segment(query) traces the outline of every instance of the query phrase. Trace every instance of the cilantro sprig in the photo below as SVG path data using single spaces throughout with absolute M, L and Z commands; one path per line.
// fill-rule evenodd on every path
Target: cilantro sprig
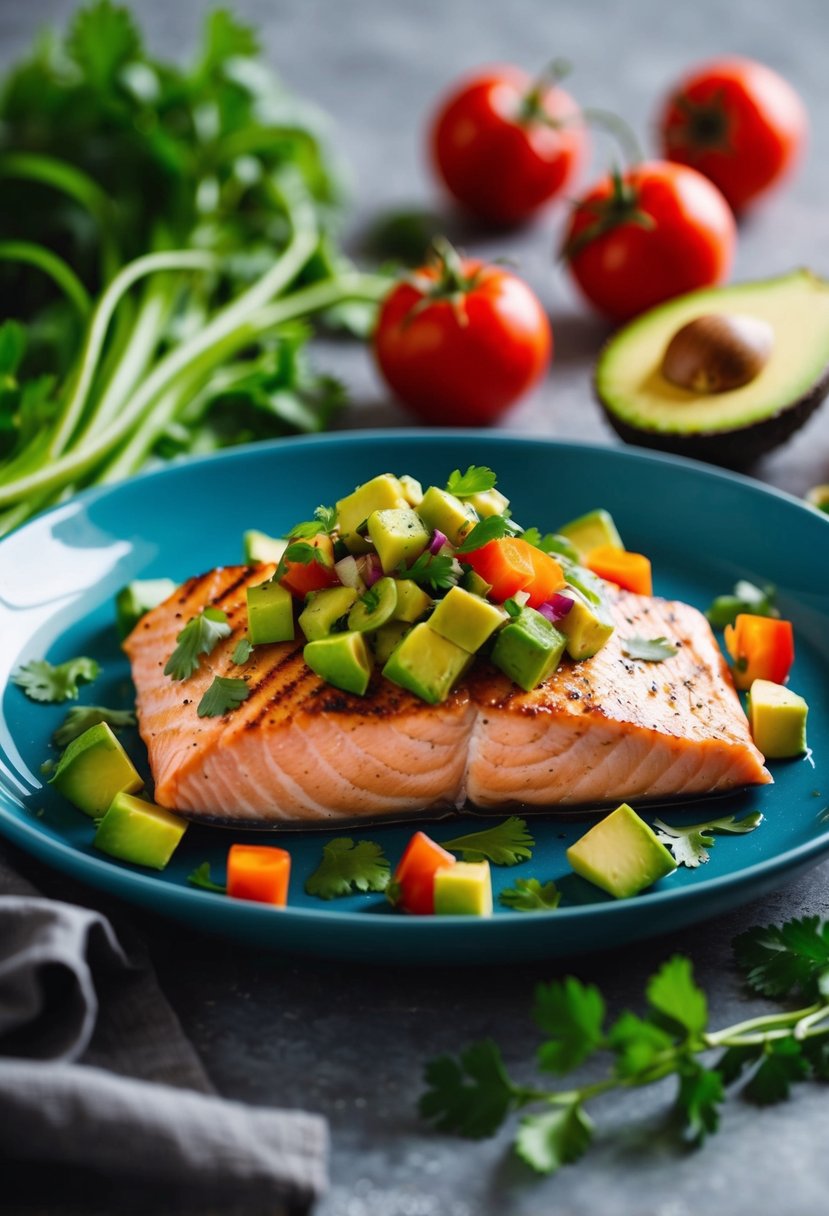
M 727 816 L 701 823 L 678 827 L 669 825 L 658 818 L 654 820 L 658 839 L 671 850 L 678 865 L 695 868 L 709 860 L 710 854 L 708 850 L 716 844 L 714 833 L 737 834 L 744 834 L 754 831 L 763 821 L 764 817 L 761 812 L 753 812 L 739 819 L 734 815 Z
M 329 534 L 335 529 L 337 522 L 337 512 L 335 508 L 320 505 L 315 509 L 313 520 L 301 522 L 293 527 L 287 534 L 287 539 L 310 539 L 321 533 Z
M 57 665 L 52 664 L 46 660 L 32 660 L 20 667 L 11 677 L 13 683 L 22 689 L 26 696 L 35 701 L 43 703 L 52 703 L 78 699 L 79 684 L 93 682 L 100 673 L 100 666 L 94 659 L 81 656 Z
M 199 718 L 221 716 L 234 710 L 246 700 L 250 693 L 250 688 L 244 679 L 232 677 L 215 676 L 212 682 L 203 695 L 197 708 L 197 714 Z
M 463 498 L 493 489 L 497 482 L 496 474 L 486 466 L 474 466 L 470 465 L 463 475 L 457 468 L 450 475 L 446 484 L 446 491 L 459 498 Z
M 779 618 L 780 614 L 775 604 L 776 588 L 769 584 L 761 588 L 746 580 L 738 580 L 731 595 L 716 596 L 706 611 L 706 615 L 713 628 L 722 629 L 735 623 L 737 615 L 741 613 Z
M 664 637 L 650 638 L 635 635 L 621 640 L 622 653 L 627 657 L 649 662 L 661 662 L 676 655 L 678 651 L 677 646 Z
M 401 576 L 409 579 L 423 586 L 432 586 L 435 590 L 444 589 L 449 589 L 457 584 L 459 578 L 453 557 L 446 555 L 432 555 L 425 551 L 419 555 L 412 565 L 407 568 L 401 567 L 398 572 Z
M 495 1133 L 512 1113 L 533 1108 L 521 1118 L 514 1139 L 515 1153 L 534 1170 L 545 1175 L 583 1156 L 592 1141 L 593 1121 L 586 1107 L 607 1092 L 675 1078 L 674 1109 L 687 1141 L 698 1143 L 717 1131 L 727 1091 L 738 1086 L 743 1098 L 760 1106 L 787 1099 L 793 1085 L 808 1080 L 829 1080 L 829 923 L 810 917 L 748 931 L 734 941 L 735 958 L 750 991 L 783 1001 L 797 996 L 810 1003 L 796 1009 L 784 1008 L 716 1031 L 710 1028 L 707 996 L 695 981 L 691 961 L 681 954 L 669 958 L 647 984 L 643 1012 L 623 1011 L 610 1021 L 604 998 L 597 988 L 570 976 L 536 988 L 533 1015 L 542 1037 L 537 1060 L 540 1071 L 569 1078 L 562 1088 L 519 1084 L 510 1077 L 498 1046 L 491 1038 L 467 1047 L 457 1057 L 443 1056 L 425 1065 L 426 1090 L 419 1101 L 419 1112 L 439 1130 L 478 1139 Z M 589 1062 L 592 1080 L 580 1083 L 569 1076 Z M 609 1061 L 603 1076 L 596 1067 L 602 1057 Z
M 60 748 L 64 748 L 88 729 L 101 723 L 106 723 L 116 732 L 136 724 L 136 718 L 132 710 L 115 710 L 100 706 L 74 706 L 69 709 L 63 722 L 55 731 L 52 737 L 54 744 Z
M 271 581 L 278 583 L 287 572 L 289 562 L 305 565 L 315 563 L 321 565 L 327 564 L 323 551 L 305 540 L 297 540 L 287 546 L 278 564 Z
M 348 895 L 355 891 L 363 893 L 384 891 L 388 885 L 390 877 L 390 864 L 379 844 L 365 839 L 356 843 L 351 837 L 331 839 L 323 848 L 322 860 L 305 885 L 306 893 L 328 900 Z
M 217 883 L 212 879 L 211 872 L 210 863 L 206 861 L 195 868 L 187 877 L 187 882 L 191 885 L 198 888 L 221 894 L 225 894 L 227 890 L 226 885 Z
M 218 609 L 207 607 L 189 621 L 177 636 L 177 645 L 164 667 L 164 674 L 178 681 L 187 679 L 199 668 L 201 655 L 209 655 L 220 641 L 229 636 L 232 631 L 226 614 Z
M 526 821 L 518 817 L 511 816 L 502 822 L 482 831 L 472 833 L 447 841 L 440 841 L 441 846 L 448 851 L 459 853 L 464 861 L 477 861 L 485 859 L 497 865 L 512 866 L 531 858 L 535 842 L 527 830 Z
M 498 901 L 504 906 L 520 912 L 547 911 L 557 908 L 561 899 L 561 893 L 553 880 L 542 883 L 536 877 L 517 878 L 513 887 L 502 890 Z

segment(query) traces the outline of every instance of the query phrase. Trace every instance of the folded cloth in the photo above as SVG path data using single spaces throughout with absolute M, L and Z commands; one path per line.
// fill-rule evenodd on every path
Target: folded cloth
M 307 1212 L 326 1184 L 327 1129 L 323 1119 L 303 1112 L 248 1107 L 216 1096 L 205 1070 L 161 991 L 140 942 L 123 947 L 107 917 L 89 908 L 41 898 L 0 851 L 0 1155 L 3 1159 L 3 1213 L 124 1212 L 160 1211 L 243 1212 L 247 1215 Z M 48 1206 L 37 1195 L 42 1183 L 49 1193 Z

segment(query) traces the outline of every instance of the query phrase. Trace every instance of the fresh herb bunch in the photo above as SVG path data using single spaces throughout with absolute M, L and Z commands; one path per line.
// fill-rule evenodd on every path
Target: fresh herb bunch
M 149 56 L 130 11 L 105 0 L 97 0 L 74 15 L 66 35 L 45 34 L 7 77 L 0 93 L 0 290 L 16 314 L 0 328 L 0 534 L 74 488 L 128 476 L 152 458 L 199 452 L 291 431 L 320 429 L 344 397 L 340 384 L 311 372 L 306 357 L 310 316 L 380 299 L 388 280 L 358 274 L 336 249 L 331 228 L 340 193 L 317 116 L 288 93 L 260 60 L 255 33 L 221 9 L 208 16 L 200 52 L 186 69 Z
M 541 1109 L 522 1117 L 515 1139 L 515 1151 L 530 1167 L 546 1175 L 581 1157 L 589 1147 L 594 1126 L 585 1105 L 606 1092 L 651 1084 L 674 1075 L 677 1080 L 675 1107 L 689 1141 L 697 1144 L 717 1129 L 727 1088 L 739 1085 L 744 1098 L 761 1106 L 787 1099 L 792 1083 L 809 1079 L 829 1081 L 829 926 L 810 916 L 777 926 L 751 929 L 734 940 L 735 957 L 751 991 L 783 1002 L 798 997 L 805 1005 L 759 1016 L 720 1030 L 709 1029 L 707 997 L 694 981 L 690 959 L 678 955 L 670 958 L 647 984 L 645 1016 L 626 1010 L 608 1025 L 605 1001 L 597 988 L 572 977 L 537 987 L 533 1015 L 544 1036 L 537 1057 L 540 1070 L 564 1077 L 598 1055 L 610 1056 L 610 1067 L 604 1079 L 560 1089 L 516 1084 L 508 1075 L 498 1046 L 491 1039 L 476 1043 L 456 1057 L 442 1056 L 426 1065 L 427 1090 L 420 1099 L 420 1112 L 440 1130 L 477 1138 L 493 1135 L 509 1115 L 530 1105 Z

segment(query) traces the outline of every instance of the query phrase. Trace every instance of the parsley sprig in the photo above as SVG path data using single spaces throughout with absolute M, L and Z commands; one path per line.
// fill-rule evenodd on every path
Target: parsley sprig
M 81 656 L 54 666 L 46 660 L 33 660 L 21 666 L 12 676 L 12 682 L 21 688 L 30 699 L 43 703 L 52 703 L 78 699 L 79 684 L 94 681 L 100 672 L 100 666 L 95 660 Z
M 419 1103 L 420 1113 L 440 1130 L 478 1139 L 495 1133 L 510 1114 L 528 1107 L 537 1108 L 521 1118 L 514 1140 L 515 1152 L 533 1169 L 546 1175 L 581 1157 L 590 1145 L 594 1126 L 586 1105 L 607 1092 L 676 1077 L 675 1108 L 687 1140 L 698 1143 L 716 1131 L 728 1088 L 740 1084 L 742 1097 L 761 1106 L 788 1098 L 792 1084 L 809 1079 L 829 1081 L 829 924 L 808 916 L 777 926 L 751 929 L 734 940 L 735 958 L 751 991 L 782 1001 L 796 996 L 809 1002 L 798 1009 L 783 1009 L 718 1030 L 710 1029 L 707 996 L 695 982 L 690 959 L 679 954 L 667 960 L 646 986 L 644 1013 L 625 1011 L 608 1024 L 606 1002 L 597 988 L 572 977 L 537 987 L 533 1015 L 543 1037 L 538 1053 L 539 1069 L 563 1077 L 601 1056 L 610 1058 L 606 1077 L 560 1089 L 521 1085 L 511 1080 L 496 1042 L 489 1039 L 472 1045 L 455 1057 L 443 1056 L 428 1063 L 425 1072 L 427 1088 Z
M 164 668 L 164 674 L 178 681 L 189 678 L 198 669 L 201 656 L 210 654 L 218 642 L 229 636 L 232 631 L 226 614 L 218 609 L 207 607 L 189 621 L 177 636 L 177 645 Z

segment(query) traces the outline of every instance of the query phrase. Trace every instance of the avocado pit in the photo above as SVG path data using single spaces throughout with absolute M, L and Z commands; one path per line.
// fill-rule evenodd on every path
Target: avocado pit
M 774 345 L 774 332 L 771 325 L 759 318 L 744 314 L 712 313 L 696 317 L 679 328 L 668 343 L 661 364 L 662 376 L 676 386 L 698 394 L 716 394 L 740 388 L 754 380 L 767 364 Z

